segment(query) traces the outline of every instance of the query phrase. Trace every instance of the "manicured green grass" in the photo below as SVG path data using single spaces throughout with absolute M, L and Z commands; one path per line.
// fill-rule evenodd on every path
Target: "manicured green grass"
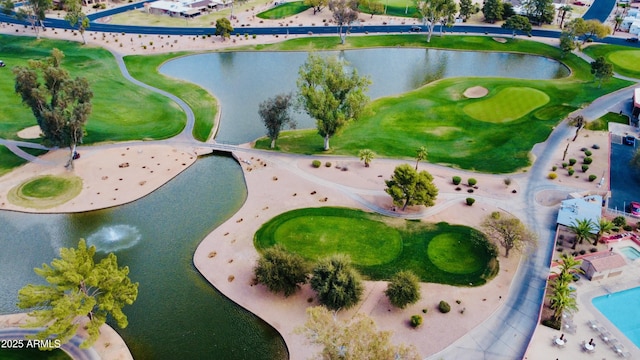
M 630 47 L 615 45 L 593 45 L 584 49 L 583 52 L 593 58 L 603 56 L 614 65 L 614 72 L 627 76 L 640 79 L 640 50 Z
M 387 12 L 383 11 L 383 14 L 378 14 L 381 15 L 403 17 L 419 18 L 419 15 L 413 1 L 403 0 L 379 0 L 385 7 Z M 359 10 L 363 13 L 371 14 L 371 10 L 369 8 L 366 3 L 359 5 Z
M 495 249 L 481 236 L 473 236 L 479 233 L 468 227 L 452 225 L 446 223 L 426 224 L 419 222 L 405 222 L 358 210 L 343 208 L 324 207 L 299 209 L 280 214 L 267 222 L 254 235 L 254 245 L 260 251 L 277 244 L 283 245 L 287 250 L 298 254 L 311 261 L 336 253 L 348 254 L 362 274 L 371 280 L 387 280 L 400 270 L 410 270 L 417 274 L 423 281 L 467 286 L 472 283 L 474 286 L 483 284 L 497 274 L 499 264 L 495 258 Z
M 586 128 L 590 130 L 608 131 L 608 124 L 613 122 L 614 123 L 628 124 L 629 120 L 628 116 L 610 112 L 603 116 L 586 124 Z
M 76 176 L 61 176 L 46 175 L 34 177 L 28 180 L 15 187 L 10 190 L 7 197 L 10 202 L 17 205 L 33 208 L 42 209 L 50 208 L 64 203 L 76 197 L 82 191 L 82 179 Z
M 1 176 L 9 172 L 15 168 L 26 163 L 27 161 L 16 155 L 4 146 L 0 146 L 0 176 Z M 27 148 L 23 148 L 23 150 L 32 155 L 37 156 L 44 154 L 46 151 L 34 149 Z
M 43 39 L 39 40 L 29 37 L 19 37 L 0 35 L 0 52 L 7 66 L 0 71 L 0 90 L 5 95 L 0 105 L 0 112 L 3 121 L 0 121 L 0 137 L 15 139 L 19 130 L 36 124 L 31 111 L 21 103 L 19 96 L 13 92 L 14 78 L 10 68 L 17 65 L 26 66 L 28 59 L 41 59 L 49 56 L 52 48 L 58 48 L 66 54 L 62 64 L 73 76 L 83 76 L 89 80 L 94 96 L 92 103 L 93 110 L 86 127 L 87 134 L 84 139 L 85 144 L 108 141 L 120 141 L 142 139 L 161 139 L 171 137 L 179 133 L 185 125 L 185 115 L 177 105 L 163 96 L 134 85 L 123 78 L 111 53 L 103 49 L 82 46 L 78 43 Z
M 601 96 L 632 83 L 614 78 L 599 89 L 590 72 L 590 65 L 572 54 L 562 58 L 559 49 L 547 45 L 524 40 L 510 39 L 504 44 L 487 37 L 448 36 L 444 39 L 436 37 L 428 45 L 423 34 L 422 35 L 349 37 L 347 47 L 339 46 L 336 38 L 299 39 L 277 45 L 278 50 L 292 50 L 297 47 L 308 50 L 314 50 L 392 46 L 455 48 L 469 50 L 486 50 L 536 54 L 559 59 L 572 70 L 568 78 L 549 80 L 533 80 L 490 78 L 467 78 L 443 79 L 402 95 L 380 99 L 371 103 L 366 114 L 331 139 L 331 154 L 356 155 L 362 148 L 369 148 L 382 156 L 413 158 L 416 149 L 427 144 L 429 151 L 429 161 L 474 170 L 493 173 L 513 172 L 530 164 L 529 152 L 534 144 L 545 140 L 555 125 L 572 111 L 583 106 Z M 315 130 L 282 132 L 277 144 L 280 150 L 305 154 L 322 153 L 322 140 Z M 466 88 L 484 85 L 490 92 L 486 99 L 466 99 L 462 95 Z M 464 107 L 479 102 L 485 105 L 472 112 L 479 120 L 466 113 Z M 259 139 L 256 148 L 268 148 L 268 139 Z M 526 102 L 514 107 L 514 99 L 519 97 Z M 510 93 L 514 87 L 527 90 L 515 92 L 512 100 Z M 493 121 L 506 119 L 510 121 L 499 123 Z M 267 45 L 260 49 L 274 49 Z
M 540 107 L 549 102 L 549 98 L 545 93 L 535 89 L 522 87 L 507 87 L 492 96 L 490 94 L 480 100 L 476 100 L 463 106 L 463 112 L 477 120 L 494 123 L 503 123 L 516 120 L 526 115 L 535 109 Z
M 305 5 L 303 1 L 295 1 L 281 4 L 273 8 L 266 11 L 260 13 L 256 15 L 258 18 L 265 19 L 282 19 L 287 17 L 292 16 L 305 11 L 312 7 L 308 5 Z
M 172 79 L 159 74 L 157 70 L 163 63 L 174 58 L 188 53 L 173 53 L 156 55 L 140 56 L 129 56 L 123 57 L 128 70 L 133 77 L 147 84 L 166 91 L 175 95 L 187 103 L 194 113 L 195 121 L 193 132 L 194 138 L 201 141 L 206 141 L 213 135 L 212 132 L 218 110 L 218 105 L 214 96 L 205 89 L 188 82 L 176 79 Z

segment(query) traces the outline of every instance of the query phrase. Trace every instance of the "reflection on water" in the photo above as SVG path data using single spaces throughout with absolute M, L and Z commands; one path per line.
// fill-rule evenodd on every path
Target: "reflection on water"
M 211 91 L 221 102 L 222 116 L 217 140 L 234 143 L 249 142 L 266 134 L 258 113 L 259 103 L 279 93 L 295 92 L 299 68 L 307 58 L 307 52 L 240 52 L 235 53 L 212 53 L 182 57 L 168 62 L 159 69 L 161 73 L 195 83 Z M 351 50 L 336 52 L 324 52 L 320 54 L 334 54 L 350 62 L 360 73 L 371 77 L 372 81 L 368 94 L 372 99 L 403 93 L 442 78 L 471 76 L 512 77 L 531 79 L 547 79 L 568 76 L 568 68 L 553 60 L 534 55 L 485 52 L 455 51 L 428 49 L 387 48 L 383 49 Z M 306 115 L 299 114 L 295 116 L 299 128 L 314 128 L 315 122 Z

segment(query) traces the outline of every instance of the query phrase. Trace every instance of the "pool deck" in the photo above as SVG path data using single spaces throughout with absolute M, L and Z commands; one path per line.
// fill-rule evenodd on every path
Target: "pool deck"
M 590 321 L 594 320 L 611 334 L 610 338 L 617 339 L 624 348 L 624 352 L 629 352 L 627 359 L 640 359 L 640 349 L 627 338 L 603 315 L 592 305 L 592 298 L 633 288 L 640 286 L 640 259 L 632 261 L 625 257 L 627 264 L 621 276 L 595 281 L 590 281 L 582 275 L 580 281 L 573 283 L 576 288 L 578 311 L 572 317 L 571 321 L 575 326 L 575 331 L 564 328 L 565 324 L 563 320 L 563 331 L 558 331 L 541 325 L 537 327 L 524 359 L 531 360 L 556 359 L 560 360 L 587 359 L 612 359 L 623 358 L 601 339 L 599 332 L 591 328 Z M 627 246 L 632 246 L 640 251 L 640 246 L 631 241 L 621 241 L 608 244 L 615 250 Z M 582 341 L 588 342 L 593 338 L 596 345 L 595 352 L 589 353 L 583 350 Z M 566 345 L 561 348 L 552 343 L 555 336 L 559 337 L 563 332 L 567 341 Z

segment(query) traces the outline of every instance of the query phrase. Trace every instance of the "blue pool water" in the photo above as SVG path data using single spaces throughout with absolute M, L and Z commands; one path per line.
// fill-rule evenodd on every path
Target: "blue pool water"
M 634 288 L 615 293 L 594 298 L 592 301 L 593 305 L 610 321 L 630 340 L 640 349 L 640 287 Z
M 640 251 L 631 246 L 628 246 L 620 248 L 620 251 L 630 260 L 635 260 L 639 258 L 640 258 Z

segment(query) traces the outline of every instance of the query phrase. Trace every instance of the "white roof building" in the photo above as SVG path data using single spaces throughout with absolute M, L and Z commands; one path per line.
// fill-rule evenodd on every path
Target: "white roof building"
M 598 195 L 592 195 L 581 198 L 565 200 L 561 202 L 561 206 L 557 218 L 557 224 L 563 225 L 569 227 L 575 224 L 578 220 L 583 220 L 587 219 L 592 221 L 597 227 L 601 218 L 602 210 L 602 196 Z M 592 233 L 596 234 L 598 230 L 597 228 L 592 231 Z

